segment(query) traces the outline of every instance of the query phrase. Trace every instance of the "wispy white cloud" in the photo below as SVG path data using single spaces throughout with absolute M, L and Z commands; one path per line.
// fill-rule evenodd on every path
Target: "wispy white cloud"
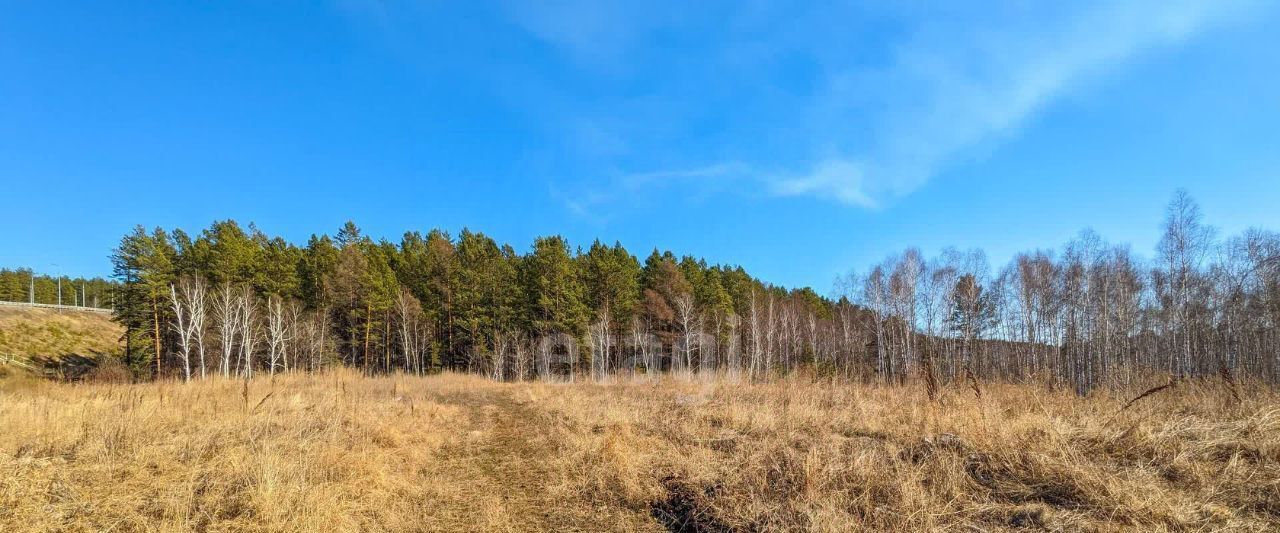
M 623 175 L 620 181 L 629 187 L 636 188 L 658 183 L 668 183 L 677 181 L 698 180 L 705 182 L 712 179 L 749 177 L 752 172 L 749 166 L 736 161 L 713 164 L 694 168 L 632 173 Z
M 877 202 L 867 192 L 864 169 L 857 163 L 840 158 L 822 160 L 811 171 L 804 175 L 787 177 L 772 177 L 768 180 L 774 193 L 785 196 L 812 195 L 827 197 L 846 204 L 868 208 L 877 208 Z
M 715 36 L 723 48 L 699 60 L 718 74 L 769 70 L 781 59 L 804 55 L 816 65 L 812 88 L 784 102 L 790 112 L 774 125 L 787 132 L 789 157 L 770 158 L 776 154 L 725 150 L 733 162 L 699 167 L 761 183 L 775 195 L 816 197 L 864 208 L 883 207 L 921 187 L 953 163 L 974 157 L 1016 134 L 1038 114 L 1079 87 L 1103 81 L 1140 57 L 1160 49 L 1183 45 L 1203 33 L 1228 27 L 1267 6 L 1251 0 L 1137 0 L 1003 5 L 966 4 L 943 11 L 918 11 L 908 8 L 800 9 L 789 3 L 758 2 L 725 21 L 726 33 Z M 576 56 L 596 63 L 627 65 L 630 51 L 651 45 L 646 34 L 699 20 L 694 16 L 678 18 L 620 3 L 564 2 L 516 13 L 524 28 Z M 871 17 L 897 29 L 867 52 L 867 44 L 851 38 L 848 23 Z M 665 177 L 700 177 L 696 171 L 678 170 L 625 175 L 624 184 L 633 187 Z M 630 124 L 628 134 L 631 160 L 644 157 L 646 142 L 629 142 L 644 134 Z M 778 80 L 741 77 L 720 82 L 769 86 Z M 615 124 L 655 119 L 650 115 L 612 118 Z M 694 111 L 672 108 L 667 121 L 677 121 Z M 686 152 L 685 161 L 717 160 Z
M 977 147 L 1007 138 L 1074 87 L 1112 73 L 1140 55 L 1159 48 L 1179 45 L 1200 33 L 1227 25 L 1250 12 L 1256 2 L 1214 1 L 1071 3 L 1076 8 L 1056 13 L 1018 13 L 1011 19 L 956 25 L 943 21 L 924 21 L 897 50 L 894 61 L 887 68 L 843 70 L 829 78 L 824 99 L 814 108 L 821 118 L 812 122 L 815 136 L 838 135 L 844 130 L 831 124 L 831 119 L 866 120 L 868 125 L 862 146 L 850 147 L 840 139 L 822 139 L 844 147 L 816 160 L 800 175 L 778 173 L 769 178 L 778 193 L 815 195 L 862 207 L 875 207 L 915 191 L 953 161 L 971 156 Z
M 551 195 L 566 207 L 573 214 L 596 223 L 605 223 L 616 209 L 605 208 L 623 203 L 634 204 L 643 200 L 648 196 L 663 189 L 677 189 L 687 197 L 708 195 L 727 185 L 755 178 L 754 171 L 749 167 L 739 162 L 727 162 L 700 167 L 649 172 L 617 173 L 607 179 L 608 187 L 579 187 L 566 192 L 552 184 Z
M 669 21 L 657 7 L 613 0 L 544 0 L 536 2 L 506 1 L 507 10 L 513 21 L 530 33 L 560 48 L 572 56 L 574 60 L 607 70 L 613 69 L 622 56 L 648 33 Z

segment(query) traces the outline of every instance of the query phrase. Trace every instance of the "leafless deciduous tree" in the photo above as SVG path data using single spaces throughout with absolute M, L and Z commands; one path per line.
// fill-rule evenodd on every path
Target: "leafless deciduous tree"
M 192 346 L 197 327 L 192 316 L 191 302 L 186 299 L 189 295 L 189 282 L 185 280 L 181 283 L 184 285 L 183 296 L 179 295 L 176 285 L 170 284 L 170 301 L 173 312 L 173 329 L 178 337 L 178 358 L 182 362 L 184 374 L 184 380 L 188 381 L 192 378 L 191 365 L 191 358 Z M 201 302 L 200 307 L 204 307 Z
M 293 340 L 294 330 L 290 327 L 289 312 L 286 308 L 291 306 L 286 304 L 280 297 L 271 294 L 266 301 L 266 312 L 267 316 L 266 339 L 268 350 L 268 365 L 269 373 L 274 375 L 278 367 L 287 370 L 288 345 Z
M 214 293 L 214 311 L 218 336 L 218 340 L 221 356 L 220 369 L 223 377 L 230 377 L 232 368 L 232 358 L 236 353 L 236 344 L 242 322 L 240 318 L 240 308 L 237 291 L 231 284 L 223 284 Z

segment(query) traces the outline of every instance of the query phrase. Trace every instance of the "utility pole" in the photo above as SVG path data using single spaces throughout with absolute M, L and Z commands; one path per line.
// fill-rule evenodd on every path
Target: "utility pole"
M 62 299 L 62 289 L 61 285 L 62 277 L 60 269 L 60 265 L 56 264 L 52 264 L 52 267 L 54 267 L 54 272 L 58 272 L 57 281 L 57 300 L 58 312 L 61 313 Z
M 29 288 L 29 304 L 35 304 L 34 291 L 34 287 L 35 275 L 34 270 L 32 270 Z

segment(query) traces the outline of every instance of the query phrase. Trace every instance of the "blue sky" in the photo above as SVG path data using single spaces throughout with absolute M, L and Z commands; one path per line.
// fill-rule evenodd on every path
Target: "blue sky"
M 947 245 L 984 248 L 997 267 L 1017 251 L 1058 246 L 1087 226 L 1146 255 L 1156 243 L 1163 207 L 1177 187 L 1187 187 L 1223 234 L 1254 226 L 1280 228 L 1280 32 L 1280 3 L 1240 1 L 931 3 L 715 2 L 412 2 L 346 0 L 334 2 L 3 2 L 0 15 L 0 264 L 87 275 L 109 273 L 107 255 L 134 224 L 200 229 L 215 219 L 234 218 L 298 242 L 354 218 L 369 234 L 396 240 L 405 229 L 472 227 L 523 249 L 539 234 L 561 233 L 577 244 L 619 240 L 640 256 L 655 246 L 744 266 L 767 281 L 828 291 L 835 276 L 913 244 L 931 256 Z

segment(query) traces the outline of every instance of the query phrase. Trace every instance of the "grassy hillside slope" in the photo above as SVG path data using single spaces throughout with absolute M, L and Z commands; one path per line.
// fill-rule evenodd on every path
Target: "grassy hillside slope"
M 123 333 L 123 328 L 112 321 L 109 314 L 78 311 L 0 306 L 0 371 L 21 368 L 32 370 L 48 366 L 57 367 L 78 362 L 89 364 L 101 354 L 118 354 L 121 350 L 119 340 Z

